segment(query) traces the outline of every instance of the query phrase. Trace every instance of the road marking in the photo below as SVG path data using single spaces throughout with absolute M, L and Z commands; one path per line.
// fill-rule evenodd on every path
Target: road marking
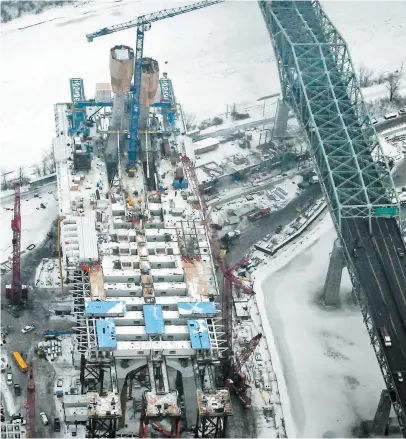
M 396 328 L 392 319 L 391 315 L 389 313 L 389 319 L 390 317 L 391 324 L 396 336 L 398 339 L 398 344 L 402 353 L 403 356 L 406 360 L 406 356 L 402 346 L 402 343 L 396 330 Z
M 395 276 L 399 289 L 403 299 L 405 306 L 406 304 L 406 300 L 400 283 L 396 272 L 395 266 L 392 259 L 390 252 L 380 226 L 379 223 L 379 221 L 377 221 L 378 225 L 378 227 L 382 235 L 382 240 L 385 246 L 387 253 L 389 257 L 392 270 Z M 389 233 L 389 228 L 388 231 Z M 390 237 L 390 232 L 389 235 Z
M 406 282 L 406 277 L 405 273 L 403 269 L 403 265 L 402 262 L 399 257 L 397 253 L 396 247 L 394 242 L 390 233 L 389 226 L 388 228 L 387 222 L 385 222 L 386 228 L 389 234 L 389 236 L 394 247 L 396 252 L 398 262 L 402 272 L 403 277 L 405 280 Z
M 396 326 L 395 326 L 391 316 L 390 314 L 389 316 L 391 323 L 393 329 L 396 335 L 397 337 L 398 335 L 396 330 Z
M 372 272 L 374 276 L 379 290 L 383 301 L 386 306 L 387 304 L 384 295 L 382 291 L 381 286 L 374 269 L 368 256 L 368 262 Z

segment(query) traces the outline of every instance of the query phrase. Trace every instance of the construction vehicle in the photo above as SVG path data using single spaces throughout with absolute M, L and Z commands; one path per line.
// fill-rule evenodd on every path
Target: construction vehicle
M 139 133 L 140 98 L 143 60 L 144 33 L 151 28 L 151 23 L 161 20 L 179 15 L 219 3 L 225 0 L 206 0 L 200 2 L 180 7 L 165 10 L 141 16 L 133 20 L 124 23 L 103 28 L 96 32 L 85 35 L 88 42 L 92 42 L 95 38 L 136 27 L 137 29 L 136 47 L 134 59 L 135 65 L 134 73 L 133 94 L 131 109 L 131 115 L 130 136 L 128 150 L 128 154 L 127 171 L 130 177 L 134 177 L 135 168 L 138 155 Z
M 251 386 L 248 385 L 246 381 L 246 375 L 242 371 L 243 366 L 244 366 L 259 344 L 262 337 L 262 333 L 259 333 L 251 339 L 251 340 L 239 355 L 235 357 L 235 359 L 229 370 L 228 377 L 226 381 L 226 386 L 235 393 L 241 402 L 244 408 L 248 409 L 251 408 Z
M 261 208 L 263 209 L 259 209 L 247 216 L 250 221 L 255 221 L 260 219 L 266 216 L 270 215 L 270 208 Z

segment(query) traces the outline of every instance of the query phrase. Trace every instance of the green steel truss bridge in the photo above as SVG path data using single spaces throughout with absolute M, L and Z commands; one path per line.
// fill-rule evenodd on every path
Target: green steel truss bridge
M 369 253 L 380 253 L 373 249 L 373 230 L 389 217 L 393 219 L 396 238 L 403 244 L 399 227 L 401 214 L 399 202 L 389 168 L 362 96 L 359 85 L 346 43 L 324 12 L 318 1 L 258 1 L 270 36 L 276 57 L 284 102 L 292 110 L 306 132 L 311 152 L 315 161 L 318 174 L 336 230 L 343 246 L 350 275 L 363 315 L 387 388 L 391 394 L 392 402 L 404 436 L 404 411 L 406 407 L 406 389 L 394 380 L 398 359 L 388 358 L 381 340 L 379 329 L 384 324 L 390 324 L 391 316 L 389 311 L 385 314 L 376 303 L 377 287 L 373 293 L 365 280 L 375 272 L 373 267 L 379 263 L 377 254 L 370 258 Z M 352 229 L 358 232 L 365 228 L 364 238 L 369 262 L 373 257 L 376 264 L 371 264 L 371 273 L 364 276 L 352 253 L 353 246 Z M 390 284 L 384 269 L 377 267 L 383 278 L 382 283 Z M 406 341 L 406 326 L 401 329 L 404 344 Z M 395 314 L 401 308 L 395 298 Z M 383 241 L 390 238 L 382 232 L 380 237 Z M 383 296 L 383 303 L 387 304 L 387 298 Z

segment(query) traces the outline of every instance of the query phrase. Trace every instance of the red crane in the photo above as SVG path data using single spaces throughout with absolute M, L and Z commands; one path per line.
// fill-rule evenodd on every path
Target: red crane
M 246 375 L 240 371 L 256 348 L 259 344 L 262 337 L 261 332 L 251 339 L 247 345 L 238 356 L 236 356 L 234 364 L 231 367 L 228 374 L 228 378 L 226 382 L 226 386 L 235 393 L 245 408 L 251 408 L 251 399 L 250 395 L 251 391 L 251 387 L 246 382 Z
M 32 438 L 36 438 L 35 428 L 36 424 L 35 423 L 35 385 L 32 362 L 29 365 L 29 372 L 28 370 L 29 375 L 27 387 L 27 400 L 25 405 L 26 411 L 26 423 L 27 437 Z
M 210 212 L 206 204 L 195 170 L 194 166 L 187 156 L 181 156 L 181 160 L 185 168 L 185 172 L 192 190 L 199 201 L 203 215 L 203 222 L 210 241 L 210 245 L 213 256 L 219 265 L 220 269 L 223 274 L 222 295 L 222 316 L 226 338 L 226 343 L 229 355 L 227 357 L 227 361 L 230 356 L 232 343 L 232 297 L 230 276 L 225 276 L 224 274 L 229 272 L 225 255 L 221 252 L 216 229 L 212 227 L 213 222 L 212 221 Z
M 223 275 L 222 306 L 222 314 L 225 332 L 227 340 L 228 354 L 226 365 L 226 370 L 227 378 L 226 385 L 235 392 L 245 408 L 251 408 L 250 386 L 246 384 L 246 375 L 240 372 L 243 366 L 259 344 L 262 337 L 261 333 L 256 335 L 236 358 L 234 363 L 230 366 L 232 342 L 232 305 L 233 301 L 232 296 L 231 284 L 235 284 L 239 288 L 240 288 L 247 294 L 254 295 L 252 288 L 242 282 L 233 272 L 243 265 L 249 262 L 248 259 L 244 259 L 229 269 L 225 255 L 220 249 L 216 229 L 212 227 L 213 223 L 211 217 L 210 212 L 207 206 L 193 165 L 189 158 L 185 156 L 181 156 L 181 161 L 183 162 L 190 186 L 198 200 L 202 209 L 204 225 L 209 238 L 213 256 L 217 261 Z
M 239 277 L 234 274 L 237 270 L 246 264 L 250 263 L 249 259 L 245 258 L 244 258 L 224 273 L 224 276 L 228 278 L 230 282 L 234 284 L 237 288 L 239 288 L 246 294 L 250 295 L 254 295 L 255 294 L 251 286 L 243 282 Z
M 13 245 L 12 274 L 12 285 L 6 288 L 6 297 L 10 300 L 12 305 L 21 305 L 21 299 L 27 299 L 27 289 L 23 288 L 21 282 L 20 262 L 21 256 L 20 257 L 21 245 L 21 222 L 20 199 L 20 183 L 16 182 L 14 188 L 14 215 L 10 225 L 13 232 L 12 247 Z

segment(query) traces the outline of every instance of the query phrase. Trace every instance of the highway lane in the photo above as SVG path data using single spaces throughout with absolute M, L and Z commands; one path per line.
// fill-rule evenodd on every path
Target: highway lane
M 349 250 L 351 253 L 358 238 L 362 243 L 362 247 L 358 249 L 358 258 L 352 258 L 355 269 L 364 291 L 367 296 L 370 312 L 377 329 L 379 338 L 382 342 L 382 339 L 380 328 L 385 326 L 391 338 L 392 343 L 392 347 L 385 347 L 383 342 L 381 343 L 390 369 L 393 375 L 394 382 L 402 406 L 406 408 L 406 383 L 398 381 L 396 374 L 399 370 L 406 376 L 406 329 L 403 323 L 403 319 L 393 295 L 391 286 L 388 282 L 388 276 L 383 267 L 376 252 L 371 238 L 369 234 L 367 223 L 361 219 L 353 219 L 349 220 L 344 220 L 342 229 L 344 239 L 349 245 Z
M 406 330 L 406 266 L 404 258 L 400 258 L 397 249 L 404 249 L 401 236 L 393 219 L 375 218 L 372 222 L 373 238 L 375 246 L 375 250 L 378 256 L 386 274 L 391 288 L 391 293 L 397 305 L 403 324 Z

